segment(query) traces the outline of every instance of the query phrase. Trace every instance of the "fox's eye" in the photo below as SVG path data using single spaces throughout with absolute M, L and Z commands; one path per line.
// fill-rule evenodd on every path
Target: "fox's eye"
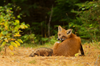
M 58 35 L 61 36 L 61 34 Z

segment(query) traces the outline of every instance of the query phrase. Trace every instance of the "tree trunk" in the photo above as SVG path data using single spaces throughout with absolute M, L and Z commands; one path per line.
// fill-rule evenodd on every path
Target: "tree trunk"
M 52 4 L 51 13 L 49 18 L 48 27 L 48 37 L 50 37 L 50 25 L 51 19 L 53 12 L 53 6 Z
M 7 49 L 7 45 L 5 45 L 5 54 L 6 56 Z

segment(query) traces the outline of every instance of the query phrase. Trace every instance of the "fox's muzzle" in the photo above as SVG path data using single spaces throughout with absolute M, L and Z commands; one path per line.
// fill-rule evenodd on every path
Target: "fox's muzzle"
M 58 38 L 57 38 L 57 40 L 62 40 Z
M 66 39 L 61 39 L 63 38 L 60 39 L 58 38 L 56 39 L 62 42 Z

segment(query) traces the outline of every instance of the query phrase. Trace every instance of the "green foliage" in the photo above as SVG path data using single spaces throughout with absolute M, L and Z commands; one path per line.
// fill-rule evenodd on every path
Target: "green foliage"
M 27 34 L 29 35 L 26 34 L 21 37 L 24 43 L 26 42 L 27 43 L 34 43 L 34 44 L 38 42 L 38 40 L 35 36 L 35 34 Z
M 79 1 L 77 0 L 56 0 L 56 4 L 57 3 L 53 10 L 54 11 L 53 14 L 53 21 L 57 22 L 56 21 L 64 22 L 66 24 L 67 23 L 68 24 L 71 20 L 71 16 L 72 18 L 73 14 L 71 14 L 71 10 L 75 8 L 76 8 L 75 2 L 76 3 Z
M 49 38 L 43 38 L 40 40 L 45 41 L 49 40 L 47 39 Z
M 17 19 L 15 17 L 13 14 L 12 8 L 11 8 L 9 4 L 5 6 L 4 7 L 0 6 L 0 42 L 1 46 L 0 47 L 10 46 L 9 47 L 12 51 L 13 49 L 13 47 L 17 47 L 21 45 L 19 44 L 24 42 L 20 39 L 18 38 L 21 37 L 21 33 L 20 35 L 21 30 L 19 29 L 24 29 L 29 28 L 27 27 L 29 26 L 24 23 L 19 23 L 21 22 Z
M 76 22 L 72 23 L 71 21 L 71 25 L 76 27 L 73 29 L 76 29 L 78 34 L 83 38 L 88 39 L 90 39 L 92 42 L 92 40 L 96 40 L 96 41 L 100 40 L 100 35 L 99 37 L 100 31 L 99 32 L 100 27 L 99 24 L 100 26 L 100 5 L 99 1 L 92 1 L 88 2 L 79 4 L 75 4 L 79 6 L 79 11 L 75 11 L 73 10 L 71 11 L 78 14 L 76 15 L 80 16 L 75 18 L 77 19 L 73 20 Z M 81 24 L 78 24 L 79 23 Z
M 55 36 L 51 36 L 50 39 L 50 44 L 54 44 L 57 40 L 57 37 Z
M 29 44 L 32 44 L 34 46 L 36 43 L 38 46 L 39 44 L 54 44 L 57 41 L 57 37 L 56 36 L 52 36 L 50 38 L 44 38 L 39 36 L 37 37 L 35 36 L 35 34 L 28 34 L 28 35 L 23 35 L 21 38 L 23 40 L 24 43 L 29 43 Z M 34 45 L 33 44 L 34 44 Z
M 43 44 L 47 43 L 52 44 L 54 44 L 57 40 L 56 36 L 51 36 L 48 38 L 43 38 L 41 39 L 42 43 Z

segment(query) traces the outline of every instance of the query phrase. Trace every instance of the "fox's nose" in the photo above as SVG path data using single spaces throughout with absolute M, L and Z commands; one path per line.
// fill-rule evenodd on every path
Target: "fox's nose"
M 57 40 L 60 40 L 58 37 Z

